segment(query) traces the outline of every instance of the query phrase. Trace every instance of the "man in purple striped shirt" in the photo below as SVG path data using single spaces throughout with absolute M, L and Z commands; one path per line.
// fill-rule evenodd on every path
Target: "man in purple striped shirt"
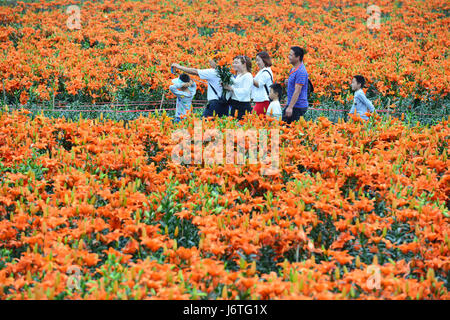
M 297 46 L 291 47 L 289 56 L 289 60 L 293 67 L 290 71 L 289 79 L 287 81 L 287 106 L 284 110 L 283 117 L 283 121 L 290 123 L 297 120 L 306 113 L 308 106 L 308 74 L 303 63 L 304 50 Z

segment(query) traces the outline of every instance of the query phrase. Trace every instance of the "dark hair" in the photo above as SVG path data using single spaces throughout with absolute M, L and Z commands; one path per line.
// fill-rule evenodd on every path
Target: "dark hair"
M 233 60 L 238 59 L 242 62 L 241 63 L 246 65 L 246 68 L 248 72 L 251 72 L 252 67 L 252 63 L 250 58 L 244 55 L 239 55 L 235 57 L 234 56 Z
M 293 46 L 292 48 L 291 46 L 291 49 L 294 53 L 295 57 L 300 57 L 300 61 L 303 61 L 304 53 L 305 55 L 305 50 L 302 48 L 297 46 Z
M 188 74 L 184 73 L 182 73 L 179 77 L 179 79 L 183 82 L 187 83 L 190 82 L 190 78 Z
M 357 75 L 353 77 L 356 79 L 357 83 L 358 83 L 362 86 L 360 87 L 363 88 L 365 84 L 366 81 L 364 77 L 360 75 Z
M 281 85 L 277 83 L 275 83 L 271 85 L 270 88 L 278 95 L 278 99 L 281 100 L 283 92 L 283 89 Z
M 272 65 L 272 61 L 268 53 L 264 51 L 260 52 L 255 56 L 259 56 L 262 60 L 266 68 L 267 67 L 271 67 Z

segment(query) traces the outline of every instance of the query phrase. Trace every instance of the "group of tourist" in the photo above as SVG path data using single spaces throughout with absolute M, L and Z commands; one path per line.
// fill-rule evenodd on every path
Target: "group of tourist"
M 254 59 L 259 70 L 254 77 L 252 73 L 252 60 L 244 54 L 234 57 L 232 67 L 235 74 L 232 79 L 232 85 L 222 85 L 220 77 L 216 68 L 217 64 L 213 58 L 209 61 L 211 68 L 203 69 L 184 67 L 177 63 L 172 64 L 172 69 L 184 72 L 177 78 L 172 80 L 171 91 L 177 98 L 175 121 L 179 121 L 191 108 L 193 99 L 197 88 L 196 84 L 189 76 L 194 75 L 208 82 L 207 95 L 208 103 L 203 113 L 203 117 L 220 116 L 232 116 L 240 119 L 247 113 L 254 112 L 259 115 L 264 114 L 289 123 L 296 121 L 308 111 L 308 101 L 309 79 L 303 60 L 305 53 L 303 49 L 297 46 L 292 46 L 288 56 L 289 61 L 292 66 L 288 77 L 285 81 L 287 96 L 287 104 L 282 107 L 281 102 L 283 94 L 283 87 L 278 83 L 274 83 L 274 77 L 271 69 L 272 63 L 270 55 L 264 51 L 258 53 Z M 364 77 L 358 75 L 353 78 L 351 86 L 355 93 L 354 103 L 351 112 L 357 112 L 361 118 L 367 119 L 365 113 L 374 111 L 372 103 L 366 98 L 362 88 L 365 82 Z M 253 108 L 250 101 L 254 103 Z

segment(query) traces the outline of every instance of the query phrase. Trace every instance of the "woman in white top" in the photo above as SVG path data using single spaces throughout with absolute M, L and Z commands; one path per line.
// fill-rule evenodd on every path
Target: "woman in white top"
M 231 99 L 230 103 L 231 109 L 231 116 L 237 116 L 238 119 L 242 119 L 245 113 L 251 113 L 252 109 L 250 104 L 252 87 L 253 85 L 253 77 L 251 73 L 251 61 L 249 57 L 243 56 L 242 55 L 234 58 L 233 61 L 233 68 L 237 73 L 237 74 L 233 81 L 234 81 L 233 85 L 229 86 L 224 86 L 224 90 L 229 90 L 231 93 Z
M 271 59 L 268 53 L 263 51 L 256 55 L 256 62 L 260 70 L 254 78 L 253 82 L 252 95 L 253 100 L 255 103 L 254 110 L 258 115 L 262 114 L 266 114 L 270 102 L 269 95 L 269 89 L 273 82 L 273 74 L 271 69 L 272 63 Z

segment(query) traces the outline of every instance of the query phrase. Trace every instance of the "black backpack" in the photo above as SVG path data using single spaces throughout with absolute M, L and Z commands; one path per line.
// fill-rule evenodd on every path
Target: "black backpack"
M 314 88 L 312 83 L 309 78 L 308 76 L 308 88 L 307 97 L 309 101 L 311 94 L 312 93 L 314 92 Z

